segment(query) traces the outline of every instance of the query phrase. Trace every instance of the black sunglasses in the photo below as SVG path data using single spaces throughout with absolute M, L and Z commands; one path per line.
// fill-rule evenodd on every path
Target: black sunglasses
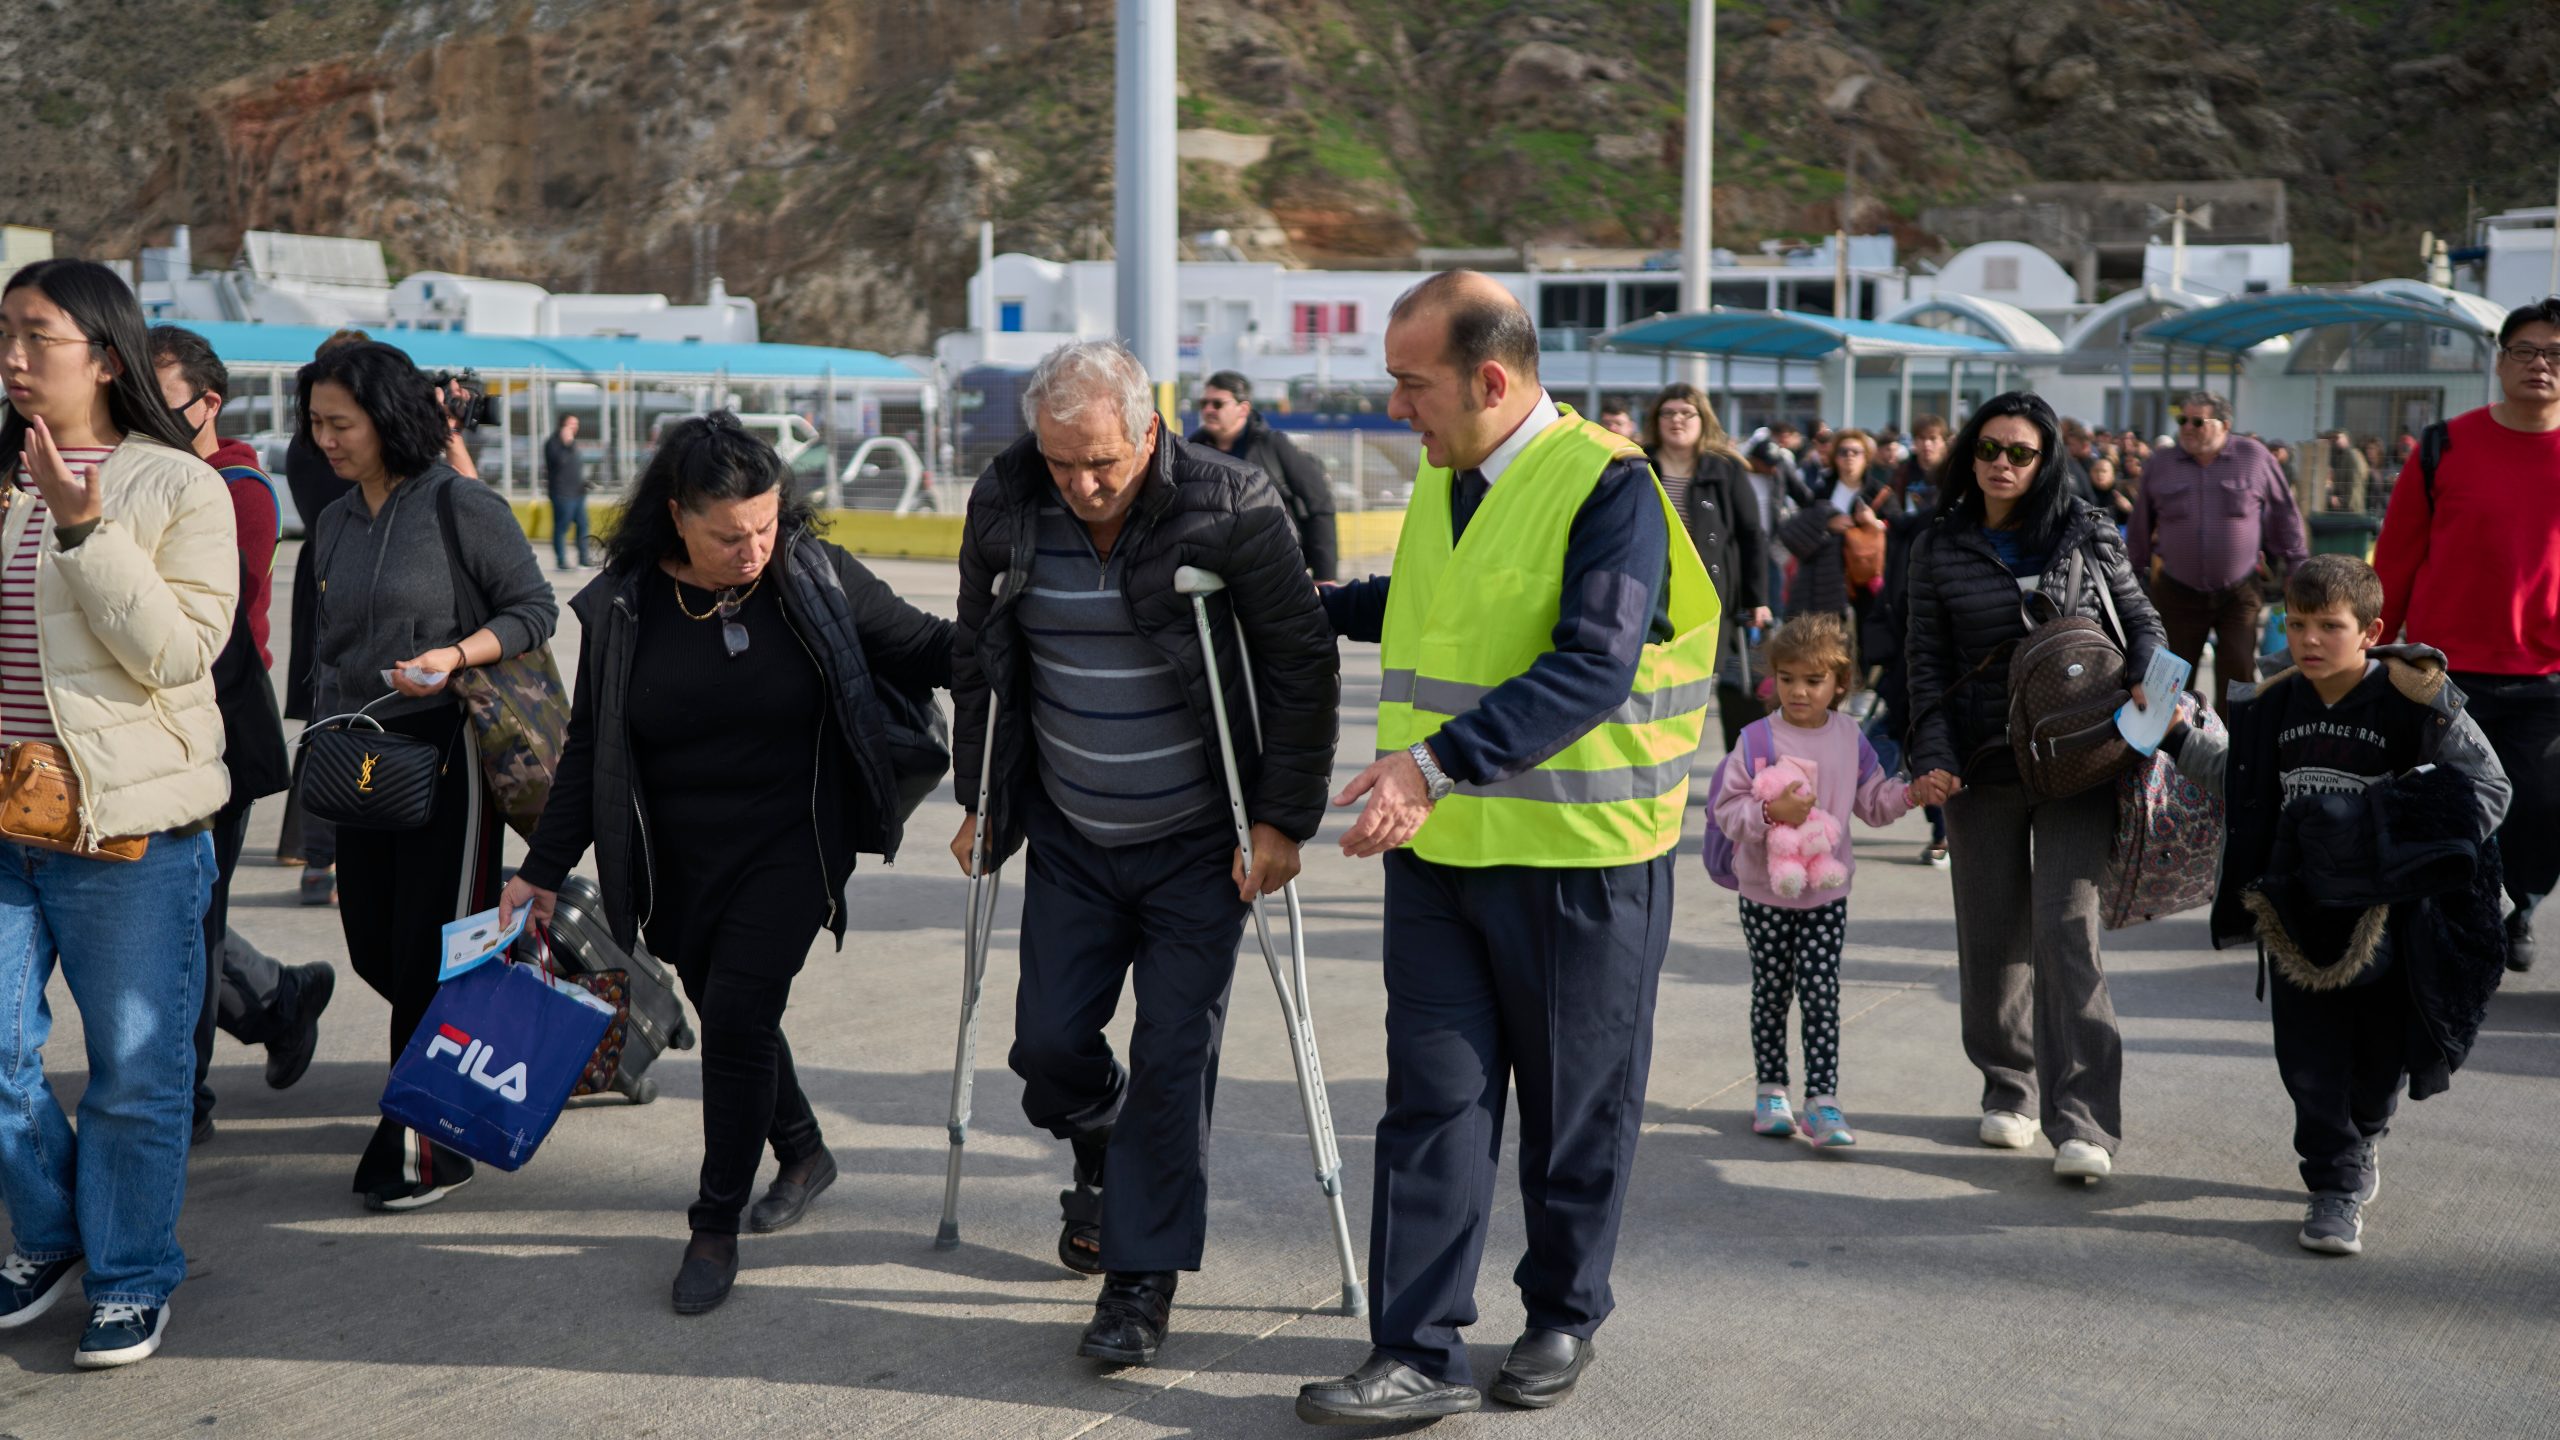
M 2181 416 L 2178 421 L 2180 428 L 2201 428 L 2210 423 L 2215 423 L 2218 418 L 2210 416 L 2200 417 Z
M 1978 441 L 1975 454 L 1978 460 L 1988 463 L 2004 457 L 2014 466 L 2024 468 L 2034 463 L 2043 454 L 2039 448 L 2022 444 L 2006 444 L 1988 439 Z

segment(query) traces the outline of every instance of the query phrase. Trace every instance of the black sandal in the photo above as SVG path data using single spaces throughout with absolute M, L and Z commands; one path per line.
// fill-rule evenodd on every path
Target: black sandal
M 1092 1276 L 1103 1274 L 1101 1255 L 1101 1189 L 1081 1183 L 1060 1193 L 1063 1222 L 1057 1252 L 1062 1264 L 1078 1274 Z

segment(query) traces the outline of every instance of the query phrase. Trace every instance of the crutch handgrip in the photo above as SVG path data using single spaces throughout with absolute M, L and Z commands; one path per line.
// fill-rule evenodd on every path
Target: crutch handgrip
M 1206 595 L 1226 589 L 1226 581 L 1216 573 L 1193 566 L 1178 567 L 1174 575 L 1174 585 L 1177 592 L 1187 596 Z

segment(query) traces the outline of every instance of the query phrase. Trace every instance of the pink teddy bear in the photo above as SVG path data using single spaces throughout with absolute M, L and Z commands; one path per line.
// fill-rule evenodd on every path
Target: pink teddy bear
M 1842 827 L 1834 817 L 1817 805 L 1800 825 L 1772 824 L 1766 836 L 1766 862 L 1769 885 L 1780 895 L 1793 900 L 1809 889 L 1820 891 L 1844 886 L 1849 871 L 1835 853 L 1844 840 Z M 1815 762 L 1794 757 L 1782 757 L 1759 772 L 1752 781 L 1752 795 L 1765 805 L 1800 787 L 1808 796 L 1817 794 Z

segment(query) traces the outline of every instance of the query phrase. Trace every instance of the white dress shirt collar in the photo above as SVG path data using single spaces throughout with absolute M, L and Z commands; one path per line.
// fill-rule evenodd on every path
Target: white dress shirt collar
M 1508 466 L 1519 457 L 1538 436 L 1562 418 L 1560 409 L 1549 393 L 1542 389 L 1537 403 L 1518 427 L 1477 467 L 1484 476 L 1488 487 L 1499 479 Z

